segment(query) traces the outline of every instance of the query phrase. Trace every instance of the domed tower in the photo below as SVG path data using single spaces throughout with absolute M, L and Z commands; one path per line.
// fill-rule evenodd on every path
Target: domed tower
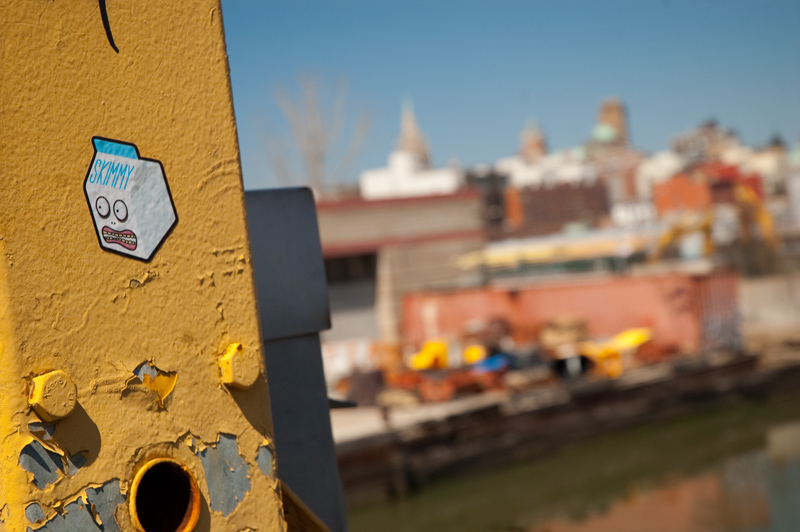
M 616 134 L 615 141 L 621 145 L 629 145 L 630 141 L 629 132 L 627 121 L 627 112 L 624 104 L 619 98 L 608 98 L 601 104 L 598 115 L 598 124 L 609 126 L 615 130 Z
M 523 130 L 520 135 L 520 148 L 519 153 L 521 158 L 528 163 L 532 163 L 547 154 L 547 142 L 544 134 L 539 127 L 536 121 L 530 121 Z

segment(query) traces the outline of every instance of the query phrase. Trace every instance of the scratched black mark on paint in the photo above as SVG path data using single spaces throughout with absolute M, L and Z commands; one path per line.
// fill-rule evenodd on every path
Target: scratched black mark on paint
M 101 13 L 102 20 L 106 35 L 111 46 L 115 51 L 115 52 L 119 53 L 119 50 L 114 41 L 110 26 L 106 5 L 106 0 L 99 0 L 99 5 Z

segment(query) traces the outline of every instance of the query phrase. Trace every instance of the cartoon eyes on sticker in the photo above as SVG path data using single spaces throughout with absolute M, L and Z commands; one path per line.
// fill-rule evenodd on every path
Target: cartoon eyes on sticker
M 99 196 L 96 201 L 96 209 L 99 216 L 104 219 L 108 217 L 110 213 L 110 205 L 107 199 L 103 196 Z
M 114 204 L 114 213 L 116 218 L 121 222 L 125 222 L 128 216 L 128 212 L 126 204 L 121 200 L 117 200 Z

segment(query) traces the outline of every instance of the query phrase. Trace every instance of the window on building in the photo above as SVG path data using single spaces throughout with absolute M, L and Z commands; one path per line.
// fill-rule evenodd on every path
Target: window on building
M 325 259 L 325 266 L 327 281 L 330 284 L 335 284 L 355 281 L 372 280 L 376 279 L 376 264 L 377 262 L 375 254 L 364 254 L 350 256 Z

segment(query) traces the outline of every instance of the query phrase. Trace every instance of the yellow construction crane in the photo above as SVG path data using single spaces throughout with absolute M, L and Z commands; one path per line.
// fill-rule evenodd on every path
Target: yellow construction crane
M 714 250 L 712 235 L 712 230 L 714 218 L 713 210 L 709 209 L 704 212 L 690 211 L 685 212 L 675 218 L 665 231 L 660 234 L 654 251 L 650 254 L 649 259 L 652 263 L 660 260 L 668 247 L 674 242 L 686 235 L 697 232 L 702 232 L 704 237 L 704 253 L 707 257 L 712 254 Z
M 781 244 L 781 240 L 776 230 L 774 219 L 762 201 L 752 188 L 737 183 L 734 188 L 734 195 L 739 211 L 739 216 L 743 239 L 748 242 L 752 237 L 752 226 L 754 222 L 759 227 L 763 240 L 774 250 L 780 249 Z
M 743 241 L 748 242 L 752 239 L 752 229 L 753 223 L 757 225 L 765 242 L 774 250 L 779 249 L 781 242 L 780 238 L 776 231 L 774 219 L 762 201 L 751 187 L 741 184 L 734 184 L 733 189 L 734 197 L 738 211 L 739 222 Z M 660 260 L 668 247 L 674 242 L 686 235 L 697 232 L 702 232 L 704 239 L 704 256 L 710 256 L 714 251 L 714 245 L 712 235 L 712 230 L 715 218 L 713 207 L 703 211 L 688 211 L 681 214 L 660 234 L 656 246 L 648 258 L 652 263 Z

